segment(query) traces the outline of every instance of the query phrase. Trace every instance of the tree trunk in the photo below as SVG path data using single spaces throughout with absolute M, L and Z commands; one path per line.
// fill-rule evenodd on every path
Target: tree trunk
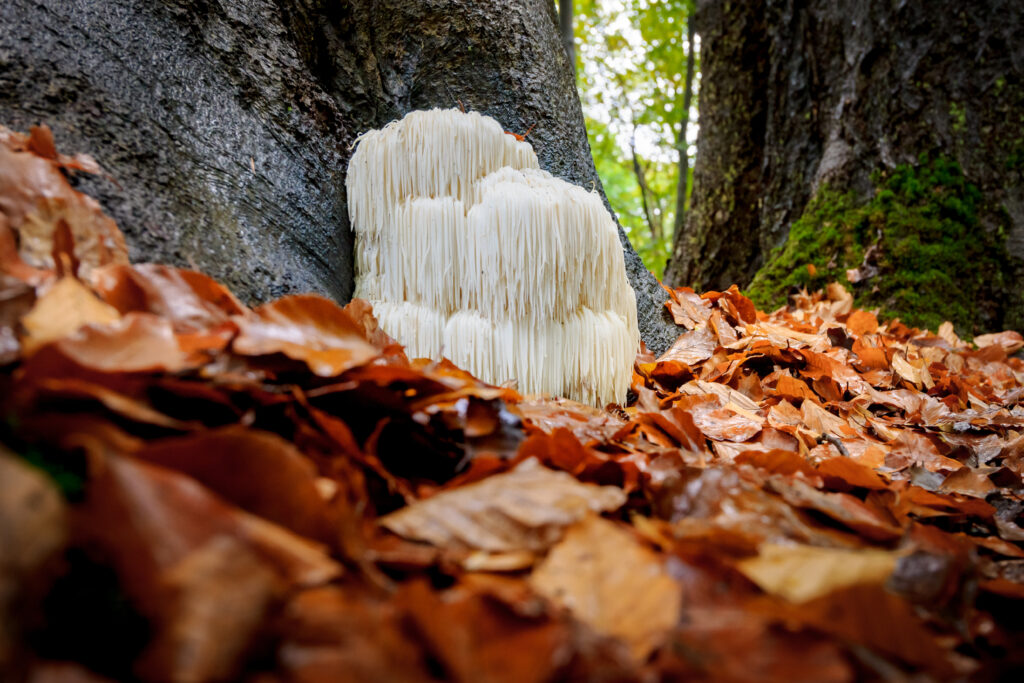
M 689 214 L 685 227 L 674 234 L 673 251 L 663 279 L 671 286 L 689 285 L 721 289 L 747 279 L 750 266 L 757 258 L 758 242 L 749 238 L 759 230 L 758 201 L 759 197 L 767 79 L 763 9 L 756 0 L 745 2 L 701 2 L 690 19 L 701 38 L 701 86 L 698 149 Z
M 564 179 L 603 192 L 590 153 L 572 70 L 559 38 L 553 2 L 541 0 L 496 3 L 484 0 L 360 0 L 248 0 L 243 3 L 209 3 L 202 0 L 126 0 L 112 4 L 77 0 L 6 0 L 0 19 L 0 124 L 23 131 L 36 122 L 49 123 L 62 149 L 92 153 L 120 184 L 83 177 L 82 188 L 97 197 L 126 233 L 134 260 L 151 260 L 198 268 L 225 282 L 246 301 L 258 301 L 295 291 L 318 291 L 344 302 L 352 293 L 352 241 L 343 182 L 353 143 L 360 134 L 418 109 L 463 105 L 496 118 L 508 131 L 521 132 L 536 124 L 530 136 L 543 168 Z M 676 331 L 663 312 L 663 292 L 620 231 L 627 270 L 637 295 L 642 335 L 650 348 L 660 352 L 674 340 Z
M 687 134 L 691 107 L 693 98 L 693 83 L 695 72 L 695 39 L 696 35 L 693 20 L 690 16 L 687 20 L 687 62 L 684 86 L 683 104 L 676 144 L 678 155 L 678 175 L 676 205 L 673 231 L 673 253 L 676 249 L 675 241 L 683 235 L 689 189 L 689 164 Z
M 778 302 L 782 286 L 819 285 L 829 276 L 850 283 L 860 302 L 932 325 L 912 308 L 938 307 L 968 333 L 1004 326 L 1024 326 L 1024 307 L 1019 281 L 1024 250 L 1024 42 L 1024 7 L 1016 1 L 895 3 L 879 0 L 767 0 L 727 3 L 699 1 L 695 20 L 702 39 L 701 127 L 691 208 L 681 248 L 674 250 L 670 281 L 710 288 L 751 284 L 755 295 Z M 809 278 L 801 260 L 818 263 L 819 279 Z M 973 265 L 961 255 L 976 250 Z

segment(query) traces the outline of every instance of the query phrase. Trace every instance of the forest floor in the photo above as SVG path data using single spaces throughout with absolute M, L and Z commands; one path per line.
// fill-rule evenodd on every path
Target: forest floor
M 705 678 L 710 680 L 995 679 L 1024 668 L 1024 406 L 1024 338 L 1012 331 L 961 341 L 947 323 L 931 334 L 856 308 L 841 285 L 795 297 L 789 307 L 766 314 L 738 292 L 665 292 L 681 337 L 662 357 L 637 356 L 629 405 L 599 409 L 486 384 L 450 364 L 408 359 L 359 299 L 344 308 L 315 295 L 290 296 L 250 309 L 205 275 L 162 265 L 129 265 L 117 226 L 66 182 L 64 174 L 95 169 L 90 159 L 59 156 L 44 129 L 30 135 L 0 134 L 0 442 L 0 611 L 0 671 L 41 680 L 328 680 L 546 681 Z

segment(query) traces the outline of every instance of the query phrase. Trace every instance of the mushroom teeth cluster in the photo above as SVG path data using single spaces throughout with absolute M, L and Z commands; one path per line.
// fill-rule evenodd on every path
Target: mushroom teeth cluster
M 635 298 L 627 279 L 616 226 L 598 195 L 541 171 L 531 145 L 506 133 L 494 119 L 472 112 L 436 110 L 412 112 L 382 129 L 363 134 L 348 167 L 347 184 L 350 218 L 355 233 L 356 295 L 370 301 L 384 330 L 400 341 L 414 357 L 447 358 L 483 379 L 496 384 L 515 379 L 523 393 L 550 393 L 597 405 L 624 400 L 639 339 Z

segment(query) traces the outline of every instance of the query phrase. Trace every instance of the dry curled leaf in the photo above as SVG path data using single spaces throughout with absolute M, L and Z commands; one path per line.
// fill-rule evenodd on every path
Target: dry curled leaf
M 381 518 L 379 523 L 396 534 L 436 545 L 499 552 L 523 550 L 542 551 L 559 540 L 564 529 L 589 513 L 615 510 L 625 502 L 625 494 L 617 487 L 582 484 L 569 474 L 544 468 L 535 459 L 528 459 L 509 472 L 492 476 L 480 482 L 438 494 Z
M 619 638 L 627 643 L 633 656 L 642 661 L 664 640 L 668 631 L 678 623 L 681 606 L 681 587 L 668 573 L 660 556 L 640 543 L 635 536 L 613 523 L 595 516 L 589 516 L 567 531 L 566 535 L 530 577 L 529 582 L 536 591 L 568 609 L 579 619 L 601 633 Z
M 298 295 L 283 298 L 255 309 L 251 314 L 233 317 L 240 331 L 233 344 L 234 351 L 243 355 L 256 356 L 280 353 L 294 360 L 305 362 L 315 374 L 326 377 L 334 376 L 372 360 L 380 353 L 364 336 L 364 329 L 339 307 L 325 298 L 313 295 Z

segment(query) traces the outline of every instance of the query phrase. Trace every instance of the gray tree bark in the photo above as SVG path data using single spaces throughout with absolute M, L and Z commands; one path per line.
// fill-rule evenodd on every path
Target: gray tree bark
M 590 153 L 571 66 L 561 43 L 551 0 L 520 0 L 498 3 L 487 0 L 237 0 L 231 3 L 202 0 L 6 0 L 0 16 L 0 123 L 21 131 L 38 122 L 49 123 L 62 150 L 92 153 L 119 184 L 93 178 L 81 178 L 82 189 L 97 197 L 126 233 L 134 260 L 160 261 L 203 270 L 222 281 L 250 303 L 298 291 L 317 291 L 344 302 L 352 293 L 352 240 L 343 181 L 352 145 L 358 135 L 418 109 L 463 105 L 496 118 L 508 131 L 521 132 L 536 124 L 530 136 L 543 168 L 564 179 L 603 192 Z M 620 232 L 627 270 L 637 295 L 642 337 L 658 353 L 673 341 L 677 332 L 663 312 L 664 293 Z

